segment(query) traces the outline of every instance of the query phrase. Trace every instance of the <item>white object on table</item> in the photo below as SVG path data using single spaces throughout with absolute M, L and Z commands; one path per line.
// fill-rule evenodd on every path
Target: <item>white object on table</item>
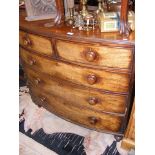
M 87 25 L 89 25 L 89 19 L 87 19 Z

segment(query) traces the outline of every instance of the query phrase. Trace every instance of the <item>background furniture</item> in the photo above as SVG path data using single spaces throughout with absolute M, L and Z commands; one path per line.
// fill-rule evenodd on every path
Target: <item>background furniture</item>
M 122 141 L 122 145 L 121 143 L 122 148 L 127 149 L 127 150 L 134 149 L 135 147 L 135 103 L 134 103 L 132 108 L 132 112 L 131 113 L 130 118 L 126 132 L 124 137 Z

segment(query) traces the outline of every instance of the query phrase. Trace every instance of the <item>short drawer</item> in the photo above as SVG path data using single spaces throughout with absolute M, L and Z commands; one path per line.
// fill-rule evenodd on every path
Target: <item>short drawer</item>
M 53 52 L 52 47 L 50 40 L 49 40 L 46 38 L 31 34 L 21 31 L 20 30 L 19 39 L 20 45 L 24 46 L 25 47 L 28 49 L 32 49 L 39 53 L 51 56 Z
M 71 82 L 88 87 L 105 90 L 107 91 L 120 92 L 125 93 L 123 92 L 128 92 L 129 87 L 130 75 L 128 74 L 109 72 L 109 71 L 93 69 L 91 68 L 87 68 L 79 66 L 61 62 L 58 62 L 54 60 L 41 57 L 35 54 L 33 54 L 23 49 L 21 49 L 20 55 L 23 62 L 24 63 L 25 63 L 34 69 L 39 71 L 43 73 L 46 73 L 54 77 L 57 77 L 63 80 L 71 81 Z
M 117 68 L 126 69 L 130 69 L 131 65 L 132 58 L 132 54 L 131 49 L 117 48 L 112 48 L 103 46 L 87 44 L 82 44 L 78 43 L 70 42 L 65 41 L 57 40 L 56 45 L 58 53 L 61 58 L 75 62 L 83 63 L 93 65 L 97 65 L 103 67 Z
M 37 104 L 41 105 L 57 115 L 62 117 L 68 120 L 83 126 L 86 127 L 102 131 L 113 132 L 120 132 L 121 125 L 122 121 L 122 117 L 108 114 L 102 113 L 98 113 L 94 111 L 80 108 L 70 105 L 62 99 L 53 95 L 50 95 L 44 91 L 39 89 L 36 89 L 32 87 L 30 87 L 30 91 L 32 96 L 33 101 Z
M 65 81 L 57 79 L 57 78 L 54 79 L 47 75 L 34 71 L 31 69 L 27 67 L 26 66 L 25 71 L 26 73 L 30 83 L 36 88 L 41 89 L 46 91 L 50 94 L 52 94 L 60 98 L 64 99 L 67 103 L 83 108 L 90 109 L 101 112 L 105 112 L 120 113 L 124 114 L 125 113 L 126 105 L 126 96 L 124 95 L 117 95 L 100 92 L 89 89 L 84 88 L 79 86 L 80 85 L 75 85 Z

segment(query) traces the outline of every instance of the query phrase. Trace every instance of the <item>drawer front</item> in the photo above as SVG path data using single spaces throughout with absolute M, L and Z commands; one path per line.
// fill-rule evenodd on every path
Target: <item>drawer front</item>
M 90 128 L 98 130 L 106 131 L 111 132 L 119 132 L 122 120 L 122 117 L 106 114 L 102 113 L 98 113 L 90 110 L 86 110 L 82 108 L 78 108 L 70 105 L 62 99 L 53 95 L 49 94 L 41 89 L 36 89 L 32 87 L 30 87 L 30 89 L 33 101 L 38 104 L 41 105 L 46 108 L 50 111 L 68 120 L 73 122 L 84 126 Z
M 83 63 L 93 65 L 97 65 L 103 67 L 111 67 L 116 68 L 129 69 L 131 64 L 132 58 L 132 54 L 131 49 L 116 48 L 112 48 L 101 46 L 85 44 L 74 43 L 62 41 L 58 40 L 56 43 L 58 53 L 60 54 L 58 55 L 64 59 L 69 60 L 75 62 Z
M 50 40 L 46 39 L 46 38 L 35 35 L 29 34 L 22 31 L 20 31 L 19 39 L 20 45 L 21 45 L 29 49 L 32 49 L 39 53 L 51 56 L 53 52 L 52 47 Z
M 97 91 L 95 91 L 88 89 L 81 88 L 80 86 L 72 84 L 68 82 L 57 79 L 52 78 L 49 76 L 44 74 L 38 73 L 26 67 L 25 66 L 25 71 L 30 82 L 35 88 L 42 89 L 60 98 L 63 98 L 66 102 L 76 106 L 84 108 L 89 109 L 95 110 L 101 112 L 109 112 L 120 113 L 124 114 L 125 113 L 126 103 L 125 105 L 126 100 L 126 96 L 114 95 L 106 93 L 102 93 Z
M 68 64 L 66 63 L 58 62 L 41 57 L 31 53 L 23 49 L 20 50 L 20 55 L 23 61 L 24 62 L 33 68 L 40 71 L 41 72 L 49 74 L 52 76 L 60 78 L 64 80 L 67 80 L 77 84 L 82 85 L 93 88 L 96 88 L 108 91 L 121 92 L 128 92 L 129 86 L 129 78 L 130 78 L 128 74 L 114 73 L 102 70 L 95 70 L 90 68 L 86 68 L 75 65 Z

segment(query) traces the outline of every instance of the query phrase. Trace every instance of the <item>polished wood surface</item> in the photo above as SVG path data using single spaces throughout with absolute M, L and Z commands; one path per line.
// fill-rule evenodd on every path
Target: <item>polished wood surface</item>
M 21 45 L 29 49 L 32 49 L 39 53 L 45 54 L 51 56 L 53 52 L 51 41 L 48 39 L 47 38 L 34 35 L 26 33 L 27 32 L 20 31 L 19 34 L 19 41 L 20 45 Z
M 57 15 L 54 22 L 55 22 L 55 25 L 60 25 L 58 24 L 64 23 L 65 18 L 64 9 L 63 1 L 59 0 L 56 0 L 57 14 Z
M 69 41 L 69 42 L 59 40 L 56 42 L 56 46 L 59 56 L 67 60 L 77 62 L 84 63 L 88 64 L 101 66 L 106 67 L 111 67 L 115 68 L 130 69 L 131 67 L 132 56 L 132 52 L 130 49 L 118 48 L 111 48 L 103 46 L 99 46 L 95 44 L 82 44 Z
M 130 30 L 128 22 L 128 10 L 129 4 L 128 6 L 129 0 L 121 0 L 121 6 L 120 21 L 120 33 L 122 34 L 124 38 L 128 38 L 131 31 Z
M 24 62 L 31 66 L 31 61 L 35 61 L 35 63 L 33 66 L 35 69 L 40 71 L 41 72 L 49 74 L 52 76 L 60 78 L 64 80 L 66 80 L 79 84 L 85 85 L 85 86 L 94 88 L 103 89 L 106 91 L 111 91 L 123 93 L 128 92 L 129 87 L 129 83 L 130 75 L 126 74 L 119 73 L 115 73 L 102 70 L 95 70 L 90 68 L 86 68 L 78 66 L 75 66 L 61 62 L 57 62 L 57 61 L 51 59 L 51 60 L 44 58 L 29 52 L 23 49 L 21 49 L 21 59 L 22 57 Z M 94 78 L 95 75 L 96 81 Z
M 127 150 L 134 149 L 135 147 L 135 101 L 133 104 L 132 111 L 130 117 L 130 118 L 126 132 L 121 144 L 122 148 L 127 149 Z
M 25 15 L 24 11 L 20 11 L 20 58 L 29 83 L 30 93 L 34 102 L 39 105 L 43 105 L 46 109 L 67 120 L 92 129 L 117 135 L 123 135 L 127 124 L 129 114 L 129 110 L 132 104 L 132 95 L 134 83 L 134 34 L 133 32 L 126 41 L 119 33 L 101 33 L 97 28 L 93 31 L 85 32 L 87 31 L 80 31 L 67 26 L 62 21 L 59 25 L 51 27 L 45 27 L 45 24 L 50 22 L 50 20 L 28 22 L 24 20 Z M 67 32 L 72 32 L 74 35 L 68 35 Z
M 25 74 L 26 73 L 29 80 L 29 81 L 33 87 L 47 91 L 49 94 L 53 94 L 58 97 L 63 99 L 68 102 L 68 104 L 74 105 L 81 108 L 89 109 L 100 112 L 106 112 L 120 114 L 125 115 L 125 105 L 127 96 L 125 95 L 120 95 L 105 93 L 92 90 L 78 86 L 68 82 L 64 82 L 63 83 L 61 79 L 51 77 L 50 75 L 46 75 L 33 70 L 26 66 L 24 66 L 25 70 Z
M 55 113 L 59 115 L 64 118 L 90 128 L 102 130 L 107 131 L 116 132 L 120 133 L 119 132 L 121 125 L 121 117 L 113 115 L 107 114 L 101 114 L 97 112 L 93 111 L 87 109 L 87 110 L 82 108 L 78 108 L 74 106 L 70 105 L 68 105 L 68 102 L 58 97 L 53 94 L 49 94 L 49 92 L 41 91 L 40 90 L 33 87 L 29 86 L 32 92 L 32 98 L 35 102 L 40 104 L 40 105 L 49 109 L 50 111 Z

